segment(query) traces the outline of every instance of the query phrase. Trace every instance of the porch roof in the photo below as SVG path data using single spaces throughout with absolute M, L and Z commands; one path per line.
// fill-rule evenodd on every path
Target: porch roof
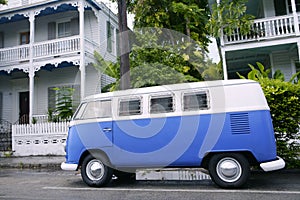
M 45 7 L 45 9 L 40 12 L 39 16 L 51 15 L 51 14 L 69 11 L 72 10 L 77 10 L 77 8 L 73 6 L 69 5 L 73 2 L 70 1 L 52 0 L 48 1 L 44 1 L 30 4 L 19 7 L 11 8 L 6 10 L 0 11 L 0 24 L 17 21 L 25 19 L 24 15 L 18 13 L 21 13 L 27 10 L 37 8 Z M 95 9 L 100 10 L 102 9 L 100 5 L 100 4 L 93 0 L 85 0 L 91 4 Z M 49 6 L 54 3 L 62 3 L 55 9 L 51 7 Z M 92 8 L 88 7 L 87 6 L 86 10 L 90 10 Z M 8 16 L 12 16 L 13 17 L 8 17 Z

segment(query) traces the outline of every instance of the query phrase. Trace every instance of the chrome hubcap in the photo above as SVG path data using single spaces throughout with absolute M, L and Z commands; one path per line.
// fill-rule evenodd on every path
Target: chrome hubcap
M 241 177 L 242 173 L 242 169 L 240 164 L 236 159 L 227 157 L 222 159 L 217 163 L 216 170 L 218 175 L 223 181 L 228 182 L 234 182 L 238 180 Z
M 88 163 L 86 167 L 86 171 L 87 175 L 90 180 L 95 181 L 99 180 L 103 178 L 104 172 L 105 171 L 104 164 L 99 160 L 96 159 L 92 160 Z

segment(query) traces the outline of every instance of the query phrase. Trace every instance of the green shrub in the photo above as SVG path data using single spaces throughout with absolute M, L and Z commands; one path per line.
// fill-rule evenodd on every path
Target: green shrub
M 277 71 L 273 74 L 273 78 L 269 78 L 271 72 L 269 69 L 265 70 L 265 68 L 261 63 L 257 63 L 257 69 L 252 65 L 248 65 L 252 70 L 248 74 L 247 78 L 253 80 L 257 81 L 260 83 L 266 97 L 270 109 L 273 122 L 274 130 L 277 143 L 277 152 L 279 156 L 283 158 L 286 162 L 287 168 L 300 168 L 300 139 L 299 135 L 300 129 L 300 83 L 297 78 L 300 74 L 300 72 L 293 75 L 289 82 L 285 82 L 283 72 Z M 246 78 L 238 74 L 240 78 Z
M 293 84 L 290 82 L 285 82 L 280 80 L 263 78 L 259 80 L 267 100 L 268 104 L 270 108 L 272 117 L 276 140 L 277 140 L 277 149 L 278 155 L 282 157 L 286 162 L 288 168 L 300 168 L 300 149 L 299 145 L 300 137 L 299 139 L 300 105 L 300 84 Z

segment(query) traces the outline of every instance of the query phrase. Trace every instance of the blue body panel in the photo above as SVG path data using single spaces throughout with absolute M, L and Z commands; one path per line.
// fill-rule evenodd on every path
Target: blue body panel
M 276 147 L 273 128 L 269 110 L 261 110 L 261 111 L 209 114 L 186 116 L 176 116 L 164 118 L 140 119 L 106 122 L 98 122 L 75 125 L 70 128 L 68 136 L 67 147 L 67 163 L 78 163 L 83 152 L 90 149 L 99 149 L 105 152 L 114 166 L 119 167 L 142 167 L 193 166 L 200 166 L 202 160 L 208 152 L 219 152 L 248 151 L 252 153 L 258 162 L 264 162 L 276 159 Z M 104 132 L 103 129 L 111 126 L 112 132 Z

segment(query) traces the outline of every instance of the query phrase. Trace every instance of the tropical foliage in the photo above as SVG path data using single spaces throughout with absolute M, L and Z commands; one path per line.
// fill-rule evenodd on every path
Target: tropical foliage
M 131 12 L 135 14 L 134 23 L 135 28 L 153 27 L 160 28 L 164 28 L 180 32 L 190 37 L 195 41 L 199 42 L 201 47 L 205 47 L 209 44 L 208 32 L 205 26 L 209 18 L 209 9 L 208 5 L 207 0 L 142 0 L 132 0 L 128 2 L 128 7 Z
M 64 87 L 62 88 L 54 88 L 52 89 L 56 91 L 56 108 L 54 112 L 57 113 L 56 117 L 53 117 L 53 120 L 60 121 L 66 121 L 70 120 L 73 114 L 73 104 L 72 97 L 74 92 L 74 88 Z M 53 116 L 53 112 L 51 115 Z M 50 114 L 49 112 L 48 114 Z
M 198 44 L 187 36 L 179 32 L 158 28 L 146 28 L 144 29 L 136 29 L 133 39 L 132 43 L 132 49 L 130 53 L 131 83 L 132 88 L 149 86 L 187 82 L 204 80 L 203 75 L 209 80 L 222 78 L 220 71 L 216 64 L 210 60 L 202 49 L 198 48 Z M 104 61 L 102 57 L 96 51 L 95 56 L 97 62 L 93 65 L 102 73 L 104 73 L 116 79 L 117 81 L 105 88 L 105 92 L 109 88 L 110 91 L 119 89 L 119 82 L 120 78 L 119 67 L 119 62 L 115 63 Z
M 245 34 L 249 33 L 250 29 L 251 29 L 252 21 L 255 17 L 246 13 L 247 8 L 245 3 L 249 0 L 222 0 L 219 4 L 215 3 L 212 7 L 212 12 L 210 18 L 208 22 L 207 27 L 211 35 L 215 37 L 220 37 L 221 35 L 221 31 L 223 31 L 228 35 L 232 35 L 237 28 L 240 32 L 245 35 Z

